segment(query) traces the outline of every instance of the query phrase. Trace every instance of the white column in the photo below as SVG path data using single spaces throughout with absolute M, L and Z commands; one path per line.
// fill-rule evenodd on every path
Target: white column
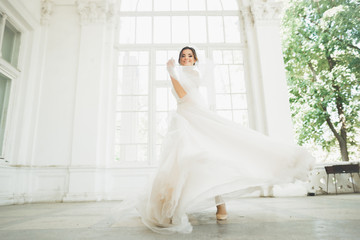
M 64 201 L 81 200 L 99 200 L 102 198 L 104 189 L 103 185 L 107 155 L 106 154 L 105 145 L 108 138 L 107 133 L 109 94 L 109 82 L 112 76 L 103 72 L 109 70 L 109 66 L 103 64 L 112 62 L 105 58 L 109 57 L 108 36 L 113 37 L 109 34 L 108 23 L 110 11 L 106 1 L 77 1 L 81 24 L 79 49 L 78 70 L 75 98 L 75 103 L 73 129 L 72 150 L 69 177 L 69 186 L 68 193 L 65 198 Z
M 243 32 L 245 37 L 244 42 L 246 47 L 244 53 L 244 61 L 245 69 L 247 69 L 245 78 L 246 80 L 246 87 L 248 95 L 247 97 L 248 102 L 249 124 L 250 127 L 264 134 L 268 134 L 264 100 L 263 85 L 261 77 L 261 69 L 259 57 L 259 50 L 257 44 L 257 37 L 255 29 L 252 15 L 250 11 L 250 7 L 242 7 L 241 11 L 243 19 Z
M 251 11 L 253 15 L 256 34 L 257 45 L 260 63 L 259 68 L 263 92 L 264 106 L 267 124 L 267 131 L 268 135 L 291 143 L 294 141 L 293 134 L 293 130 L 289 105 L 286 78 L 281 45 L 280 26 L 280 19 L 282 6 L 282 2 L 275 2 L 253 1 L 251 7 Z

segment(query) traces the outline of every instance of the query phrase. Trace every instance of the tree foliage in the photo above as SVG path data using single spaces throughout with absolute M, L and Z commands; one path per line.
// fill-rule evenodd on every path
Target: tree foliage
M 290 102 L 293 119 L 301 122 L 296 129 L 299 137 L 299 144 L 312 141 L 328 150 L 336 144 L 340 147 L 341 159 L 348 162 L 349 158 L 348 146 L 356 145 L 356 134 L 359 134 L 360 120 L 360 0 L 290 0 L 289 5 L 283 19 L 283 42 L 284 58 L 290 95 Z

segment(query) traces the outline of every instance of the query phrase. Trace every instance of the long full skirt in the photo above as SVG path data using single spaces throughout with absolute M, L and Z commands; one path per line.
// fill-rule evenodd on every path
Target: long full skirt
M 297 179 L 307 181 L 307 174 L 313 163 L 313 157 L 306 151 L 291 143 L 280 142 L 260 133 L 221 117 L 208 109 L 189 96 L 185 96 L 182 102 L 178 104 L 177 110 L 173 115 L 162 146 L 159 167 L 151 186 L 138 203 L 137 208 L 142 218 L 143 223 L 155 232 L 164 233 L 182 232 L 187 233 L 192 231 L 192 227 L 186 214 L 209 206 L 210 201 L 214 205 L 214 197 L 221 195 L 225 200 L 238 197 L 248 193 L 259 187 L 293 182 Z

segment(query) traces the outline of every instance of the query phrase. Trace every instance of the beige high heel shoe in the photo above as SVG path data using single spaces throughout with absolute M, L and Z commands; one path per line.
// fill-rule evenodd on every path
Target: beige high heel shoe
M 226 220 L 228 215 L 225 213 L 225 214 L 218 213 L 219 211 L 219 206 L 222 206 L 225 210 L 226 213 L 226 210 L 225 204 L 220 204 L 222 205 L 217 206 L 216 219 L 219 220 Z
M 216 214 L 216 219 L 219 220 L 226 220 L 227 218 L 227 214 Z

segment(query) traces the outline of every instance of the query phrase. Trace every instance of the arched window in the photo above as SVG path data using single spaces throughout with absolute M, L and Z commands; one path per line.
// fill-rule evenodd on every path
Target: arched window
M 170 83 L 166 68 L 166 61 L 172 57 L 177 59 L 180 49 L 187 45 L 195 45 L 198 49 L 199 60 L 205 57 L 212 58 L 216 65 L 215 76 L 216 112 L 225 117 L 241 124 L 248 125 L 248 118 L 243 59 L 244 46 L 241 31 L 242 22 L 238 5 L 236 0 L 199 0 L 195 1 L 185 0 L 122 0 L 119 10 L 116 46 L 118 52 L 116 77 L 117 89 L 116 129 L 115 160 L 123 164 L 152 166 L 156 165 L 162 140 L 166 132 L 168 113 L 176 108 L 176 103 L 170 91 Z

